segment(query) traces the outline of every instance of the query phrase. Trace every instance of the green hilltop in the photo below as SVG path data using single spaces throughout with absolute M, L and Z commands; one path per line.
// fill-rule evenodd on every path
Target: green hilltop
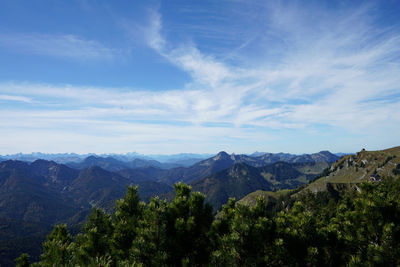
M 369 151 L 363 150 L 353 155 L 348 155 L 344 156 L 336 162 L 327 170 L 323 176 L 308 185 L 304 190 L 308 190 L 315 193 L 321 191 L 325 191 L 330 186 L 354 187 L 358 184 L 369 180 L 374 181 L 378 181 L 383 177 L 396 175 L 398 167 L 400 163 L 400 146 L 392 148 L 376 151 Z
M 255 206 L 257 202 L 257 199 L 262 198 L 266 200 L 268 202 L 276 204 L 279 200 L 288 196 L 292 194 L 291 193 L 295 191 L 296 190 L 287 189 L 283 189 L 285 190 L 274 191 L 270 191 L 258 190 L 253 192 L 249 194 L 237 201 L 237 203 L 246 205 L 251 206 Z

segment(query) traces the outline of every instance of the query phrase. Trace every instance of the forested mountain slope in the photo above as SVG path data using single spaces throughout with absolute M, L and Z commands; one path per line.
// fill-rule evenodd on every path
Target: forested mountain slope
M 235 163 L 232 167 L 205 178 L 191 183 L 193 191 L 198 191 L 205 194 L 207 202 L 211 203 L 214 209 L 219 209 L 224 204 L 225 204 L 230 197 L 241 198 L 249 193 L 259 189 L 272 190 L 274 189 L 274 185 L 263 177 L 258 169 L 242 163 Z
M 40 243 L 55 223 L 67 223 L 71 225 L 82 223 L 90 212 L 93 205 L 111 212 L 115 205 L 115 201 L 123 196 L 128 185 L 133 184 L 140 185 L 139 194 L 146 201 L 152 196 L 171 191 L 171 186 L 153 181 L 135 181 L 115 173 L 104 170 L 98 167 L 92 167 L 79 171 L 51 161 L 40 160 L 30 163 L 8 160 L 0 163 L 0 256 L 0 265 L 9 264 L 16 252 L 24 248 L 30 251 L 36 251 L 37 243 L 28 240 L 35 239 Z
M 189 183 L 194 191 L 198 191 L 205 194 L 207 202 L 211 204 L 216 211 L 232 197 L 239 199 L 252 192 L 258 190 L 264 190 L 273 191 L 281 189 L 291 189 L 307 183 L 322 172 L 320 164 L 312 163 L 295 163 L 277 162 L 261 167 L 253 167 L 243 163 L 236 163 L 231 167 L 204 178 Z

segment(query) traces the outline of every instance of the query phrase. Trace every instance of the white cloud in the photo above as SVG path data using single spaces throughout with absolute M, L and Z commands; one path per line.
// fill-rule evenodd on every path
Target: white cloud
M 9 49 L 19 52 L 56 57 L 67 58 L 80 61 L 91 60 L 111 60 L 122 55 L 122 51 L 117 49 L 109 48 L 98 42 L 93 40 L 88 40 L 75 35 L 67 34 L 59 35 L 24 33 L 17 34 L 13 33 L 14 34 L 0 34 L 0 46 L 6 47 Z
M 158 12 L 152 11 L 151 10 L 149 17 L 149 26 L 144 29 L 143 28 L 145 36 L 146 34 L 146 39 L 149 45 L 154 49 L 158 51 L 162 51 L 163 50 L 165 45 L 165 41 L 163 37 L 161 35 L 162 23 L 161 16 Z
M 31 99 L 27 97 L 11 95 L 0 95 L 0 102 L 1 100 L 6 101 L 15 101 L 19 102 L 32 103 L 32 99 Z
M 220 62 L 216 61 L 212 56 L 205 56 L 196 48 L 192 46 L 185 46 L 178 48 L 171 51 L 167 54 L 167 58 L 172 62 L 173 62 L 184 70 L 190 73 L 195 80 L 196 81 L 214 88 L 218 86 L 225 80 L 231 78 L 232 74 L 231 74 L 229 69 Z

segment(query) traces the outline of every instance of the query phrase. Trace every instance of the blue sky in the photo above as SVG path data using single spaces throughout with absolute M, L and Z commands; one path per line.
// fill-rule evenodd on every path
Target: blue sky
M 123 153 L 128 152 L 172 154 L 181 152 L 214 153 L 222 150 L 238 153 L 250 153 L 254 151 L 302 153 L 309 153 L 327 149 L 333 152 L 354 152 L 364 148 L 374 150 L 400 145 L 400 1 L 94 1 L 10 1 L 0 1 L 0 154 L 23 152 Z

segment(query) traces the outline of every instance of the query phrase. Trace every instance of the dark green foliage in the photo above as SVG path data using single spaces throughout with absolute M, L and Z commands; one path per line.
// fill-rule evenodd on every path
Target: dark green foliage
M 395 158 L 396 158 L 396 155 L 390 155 L 392 156 L 388 156 L 383 163 L 378 165 L 379 169 L 380 168 L 384 166 L 390 161 Z
M 111 217 L 99 208 L 94 208 L 88 220 L 83 229 L 85 234 L 79 234 L 76 239 L 76 244 L 77 246 L 75 252 L 74 252 L 78 262 L 82 265 L 89 265 L 95 259 L 110 255 L 111 251 L 111 243 L 113 231 L 113 227 L 111 221 Z
M 72 237 L 70 235 L 67 231 L 66 225 L 59 225 L 54 227 L 53 231 L 47 236 L 47 240 L 43 244 L 43 253 L 41 256 L 41 261 L 43 265 L 48 266 L 52 266 L 53 264 L 60 265 L 64 265 L 68 264 L 71 260 L 71 254 L 68 248 L 72 241 Z
M 138 201 L 137 188 L 129 187 L 125 198 L 118 202 L 116 211 L 112 217 L 95 208 L 83 232 L 72 241 L 64 226 L 57 226 L 49 236 L 43 246 L 44 250 L 40 266 L 80 265 L 115 266 L 125 265 L 140 266 L 398 266 L 400 262 L 400 247 L 398 243 L 400 239 L 400 180 L 388 177 L 377 183 L 367 182 L 359 185 L 359 190 L 349 190 L 343 194 L 333 190 L 318 193 L 302 192 L 295 197 L 286 196 L 272 206 L 265 198 L 260 197 L 252 207 L 229 200 L 217 217 L 212 222 L 212 208 L 206 204 L 204 195 L 197 193 L 191 193 L 191 187 L 181 184 L 175 185 L 176 195 L 173 201 L 169 203 L 155 198 L 147 205 Z
M 396 241 L 400 236 L 400 200 L 398 194 L 400 187 L 400 181 L 387 178 L 379 186 L 368 183 L 361 185 L 361 194 L 350 192 L 340 199 L 333 198 L 329 192 L 320 193 L 315 195 L 310 193 L 301 197 L 302 202 L 297 202 L 287 211 L 282 211 L 272 219 L 256 209 L 265 206 L 259 204 L 254 208 L 239 205 L 233 206 L 232 203 L 224 207 L 221 218 L 214 223 L 220 233 L 218 237 L 217 248 L 213 253 L 213 264 L 217 265 L 242 266 L 253 266 L 257 265 L 274 266 L 339 266 L 344 265 L 375 266 L 395 266 L 399 265 L 400 249 Z M 256 225 L 263 225 L 259 229 Z M 264 238 L 258 240 L 259 235 Z M 247 250 L 254 247 L 258 249 Z M 256 234 L 252 235 L 254 230 Z M 261 251 L 260 255 L 256 254 Z
M 215 221 L 213 227 L 215 239 L 215 246 L 212 256 L 212 265 L 225 266 L 258 266 L 263 265 L 265 256 L 272 255 L 273 252 L 269 242 L 273 240 L 275 233 L 275 226 L 273 222 L 267 215 L 266 202 L 262 199 L 258 199 L 256 206 L 250 208 L 248 206 L 239 204 L 235 206 L 232 200 L 223 208 L 221 219 Z
M 165 265 L 167 258 L 167 234 L 166 230 L 167 226 L 166 222 L 167 218 L 167 204 L 165 200 L 161 201 L 157 198 L 153 198 L 147 206 L 141 219 L 138 223 L 138 228 L 139 230 L 130 250 L 130 259 L 134 262 L 140 262 L 147 266 L 160 266 Z
M 29 256 L 28 254 L 24 253 L 20 255 L 20 257 L 16 259 L 16 266 L 19 267 L 28 267 L 30 265 Z
M 397 163 L 396 168 L 395 167 L 392 171 L 394 175 L 400 175 L 400 164 L 398 164 Z
M 138 188 L 130 186 L 127 189 L 127 193 L 123 199 L 117 201 L 116 206 L 116 210 L 114 214 L 113 222 L 114 230 L 112 235 L 112 239 L 111 243 L 113 254 L 116 258 L 120 260 L 124 260 L 128 258 L 129 254 L 129 250 L 136 235 L 137 226 L 139 221 L 143 215 L 144 203 L 139 202 Z
M 184 261 L 196 265 L 207 263 L 210 251 L 208 234 L 212 221 L 212 207 L 204 202 L 205 196 L 197 192 L 190 194 L 191 188 L 185 185 L 180 183 L 175 185 L 176 196 L 174 200 L 168 205 L 166 235 L 167 233 L 167 254 L 169 254 L 168 265 L 180 265 Z

